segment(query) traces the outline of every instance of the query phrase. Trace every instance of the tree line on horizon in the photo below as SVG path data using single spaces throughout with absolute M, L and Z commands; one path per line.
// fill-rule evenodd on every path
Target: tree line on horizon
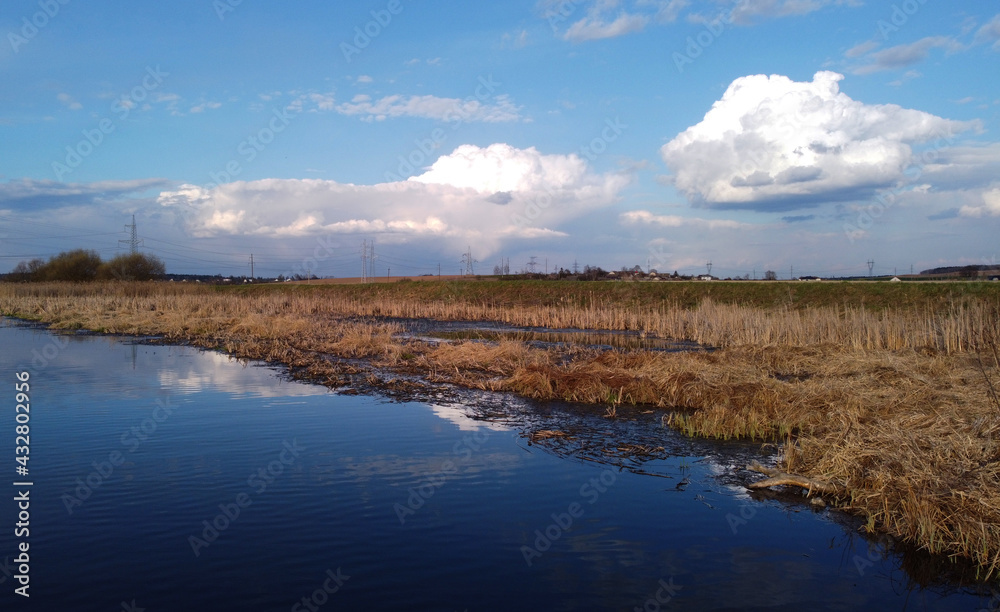
M 95 250 L 77 249 L 54 255 L 46 261 L 40 258 L 19 262 L 12 271 L 5 276 L 5 280 L 16 282 L 37 282 L 56 281 L 85 282 L 109 280 L 134 281 L 154 280 L 165 275 L 165 265 L 158 257 L 139 253 L 131 253 L 118 255 L 105 262 Z

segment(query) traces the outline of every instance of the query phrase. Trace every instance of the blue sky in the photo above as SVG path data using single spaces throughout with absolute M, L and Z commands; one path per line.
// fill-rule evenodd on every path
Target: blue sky
M 21 261 L 83 246 L 114 257 L 134 213 L 144 251 L 160 256 L 173 272 L 246 274 L 252 252 L 258 276 L 310 271 L 321 276 L 358 276 L 362 240 L 375 241 L 378 274 L 458 273 L 467 247 L 487 274 L 504 257 L 518 271 L 534 256 L 541 266 L 650 266 L 662 271 L 701 272 L 709 260 L 715 275 L 866 274 L 869 258 L 881 274 L 955 264 L 997 263 L 1000 193 L 1000 7 L 992 2 L 863 2 L 859 0 L 540 0 L 493 3 L 395 1 L 270 3 L 259 0 L 178 0 L 168 3 L 61 0 L 10 1 L 0 5 L 0 273 Z

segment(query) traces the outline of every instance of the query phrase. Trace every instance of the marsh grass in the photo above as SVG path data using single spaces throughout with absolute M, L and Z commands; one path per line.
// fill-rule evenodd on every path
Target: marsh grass
M 869 285 L 875 307 L 862 294 L 839 302 L 829 293 L 777 299 L 777 293 L 746 283 L 747 303 L 736 303 L 733 295 L 702 295 L 695 304 L 676 292 L 648 295 L 637 289 L 609 287 L 586 296 L 579 288 L 554 293 L 543 283 L 532 296 L 530 286 L 483 283 L 495 296 L 473 283 L 411 283 L 422 287 L 380 288 L 270 287 L 229 290 L 175 283 L 0 285 L 0 313 L 41 321 L 58 328 L 157 336 L 223 350 L 239 359 L 259 359 L 286 364 L 297 374 L 333 387 L 346 385 L 356 375 L 378 384 L 375 367 L 479 389 L 508 391 L 539 399 L 562 399 L 602 406 L 606 417 L 615 418 L 623 404 L 651 405 L 671 410 L 664 423 L 692 436 L 778 441 L 784 470 L 836 484 L 849 493 L 833 503 L 867 517 L 871 530 L 888 533 L 935 553 L 974 560 L 986 578 L 1000 571 L 1000 365 L 997 294 L 993 293 L 943 294 L 944 289 L 909 289 L 886 297 L 881 286 Z M 372 317 L 398 317 L 496 321 L 527 326 L 643 331 L 660 337 L 699 342 L 719 350 L 682 352 L 606 351 L 568 347 L 543 350 L 515 341 L 428 344 L 407 339 L 399 326 Z

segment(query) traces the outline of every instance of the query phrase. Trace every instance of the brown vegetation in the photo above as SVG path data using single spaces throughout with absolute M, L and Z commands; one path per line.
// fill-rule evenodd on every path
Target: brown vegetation
M 779 441 L 782 449 L 779 484 L 815 483 L 812 492 L 868 518 L 870 529 L 884 531 L 936 553 L 974 560 L 987 576 L 1000 571 L 1000 366 L 997 297 L 965 296 L 874 310 L 862 303 L 760 307 L 703 299 L 688 307 L 653 302 L 613 304 L 610 297 L 578 301 L 571 290 L 564 293 L 565 301 L 537 305 L 470 299 L 468 290 L 449 291 L 446 284 L 421 283 L 423 293 L 383 300 L 352 287 L 219 290 L 189 284 L 135 284 L 91 285 L 0 285 L 0 312 L 62 327 L 154 336 L 222 349 L 237 357 L 280 361 L 302 375 L 332 386 L 345 385 L 351 375 L 381 371 L 422 374 L 424 380 L 514 392 L 540 399 L 563 399 L 605 406 L 611 419 L 620 404 L 645 404 L 669 409 L 664 422 L 690 435 Z M 600 351 L 569 347 L 544 351 L 516 341 L 427 344 L 400 336 L 400 326 L 361 318 L 376 316 L 493 320 L 524 325 L 629 330 L 716 346 L 719 350 L 676 353 Z

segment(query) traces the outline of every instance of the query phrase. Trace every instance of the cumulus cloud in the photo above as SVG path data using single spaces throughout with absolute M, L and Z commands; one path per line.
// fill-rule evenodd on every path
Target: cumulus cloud
M 918 167 L 920 180 L 933 185 L 936 191 L 956 191 L 989 189 L 1000 174 L 1000 143 L 975 144 L 959 144 L 935 148 L 923 153 Z
M 620 175 L 611 175 L 612 180 L 608 180 L 608 176 L 592 174 L 586 161 L 575 154 L 567 155 L 543 155 L 534 148 L 518 149 L 506 144 L 498 143 L 485 148 L 472 145 L 461 145 L 449 155 L 440 157 L 424 174 L 408 179 L 416 182 L 445 185 L 474 190 L 487 194 L 543 191 L 547 189 L 556 191 L 573 190 L 603 190 L 608 189 L 616 191 L 623 187 L 625 179 Z
M 981 193 L 982 205 L 976 205 L 962 206 L 959 211 L 959 215 L 970 217 L 982 217 L 987 216 L 996 217 L 1000 216 L 1000 186 Z
M 685 130 L 660 149 L 664 161 L 673 171 L 673 184 L 696 205 L 718 208 L 744 208 L 765 211 L 785 211 L 826 202 L 868 197 L 878 189 L 897 184 L 914 161 L 911 145 L 954 135 L 979 126 L 977 122 L 959 122 L 889 104 L 869 105 L 853 100 L 839 90 L 840 73 L 817 72 L 812 82 L 797 82 L 780 75 L 755 75 L 736 79 L 700 123 Z
M 595 173 L 576 155 L 545 155 L 532 148 L 523 150 L 499 143 L 486 148 L 464 145 L 436 161 L 424 174 L 402 181 L 365 186 L 313 179 L 271 179 L 223 184 L 209 189 L 188 185 L 160 193 L 159 203 L 183 217 L 187 232 L 195 237 L 236 236 L 280 237 L 334 234 L 381 234 L 380 241 L 397 242 L 430 241 L 462 248 L 471 240 L 483 256 L 493 253 L 505 240 L 560 237 L 567 235 L 555 227 L 592 210 L 612 204 L 630 179 L 624 175 Z
M 356 96 L 351 102 L 338 105 L 335 110 L 342 114 L 352 116 L 356 115 L 367 121 L 382 121 L 388 118 L 407 117 L 421 117 L 444 121 L 453 121 L 458 120 L 493 123 L 517 121 L 521 119 L 520 107 L 516 106 L 506 94 L 494 96 L 492 104 L 473 99 L 444 98 L 431 95 L 415 96 L 391 95 L 374 101 L 368 96 Z

